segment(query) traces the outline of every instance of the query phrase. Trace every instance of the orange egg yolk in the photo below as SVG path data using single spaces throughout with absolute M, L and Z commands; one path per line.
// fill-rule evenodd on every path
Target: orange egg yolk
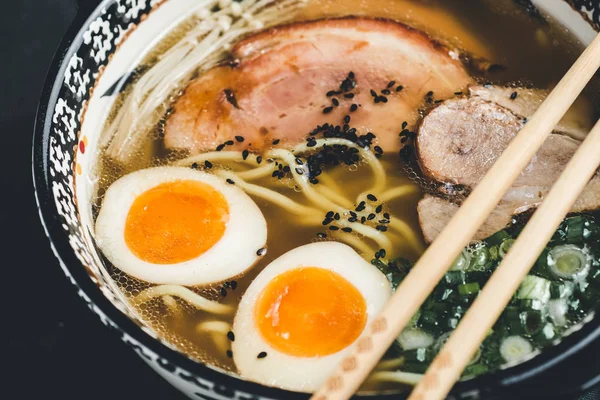
M 338 352 L 353 343 L 363 331 L 367 320 L 366 303 L 360 292 L 349 282 L 339 274 L 322 268 L 312 267 L 300 267 L 281 274 L 271 281 L 262 291 L 255 306 L 254 319 L 263 338 L 275 349 L 289 355 L 304 357 L 324 356 Z
M 156 264 L 175 264 L 193 259 L 203 254 L 219 241 L 224 234 L 229 218 L 229 207 L 226 198 L 211 186 L 202 182 L 190 180 L 183 180 L 160 184 L 145 192 L 136 198 L 131 207 L 127 216 L 124 235 L 127 246 L 139 259 Z

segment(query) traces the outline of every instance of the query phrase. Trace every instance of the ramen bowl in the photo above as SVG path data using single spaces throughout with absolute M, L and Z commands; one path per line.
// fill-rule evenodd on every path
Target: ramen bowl
M 157 373 L 188 397 L 198 399 L 305 399 L 310 395 L 266 386 L 243 379 L 233 373 L 192 359 L 148 326 L 132 308 L 108 272 L 105 259 L 96 243 L 94 231 L 94 216 L 90 202 L 94 195 L 95 181 L 94 166 L 100 146 L 99 126 L 104 123 L 124 80 L 160 41 L 164 33 L 172 29 L 209 2 L 204 0 L 79 0 L 79 9 L 76 19 L 65 36 L 50 68 L 39 106 L 34 136 L 33 165 L 35 189 L 40 215 L 52 248 L 63 271 L 89 309 L 98 316 L 102 324 L 119 336 L 127 347 L 134 351 Z M 567 335 L 537 356 L 518 365 L 459 382 L 450 393 L 450 399 L 549 398 L 558 394 L 583 390 L 600 380 L 600 371 L 597 364 L 582 368 L 599 350 L 600 321 L 593 311 L 580 323 L 571 328 Z M 580 42 L 587 44 L 594 38 L 600 23 L 600 5 L 587 1 L 537 0 L 511 2 L 510 7 L 522 7 L 532 21 L 524 20 L 519 23 L 530 23 L 541 16 L 549 16 L 570 31 Z M 358 395 L 365 398 L 398 398 L 398 392 L 387 392 Z

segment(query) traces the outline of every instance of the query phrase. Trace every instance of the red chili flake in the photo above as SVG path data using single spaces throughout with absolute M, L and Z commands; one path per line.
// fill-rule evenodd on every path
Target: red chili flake
M 79 144 L 79 150 L 81 154 L 85 154 L 85 145 L 83 141 L 80 141 Z

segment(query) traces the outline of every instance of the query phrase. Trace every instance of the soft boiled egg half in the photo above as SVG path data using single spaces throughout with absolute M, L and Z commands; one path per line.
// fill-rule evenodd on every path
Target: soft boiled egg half
M 256 277 L 243 296 L 236 314 L 233 327 L 235 338 L 232 347 L 234 361 L 241 377 L 268 385 L 291 390 L 310 392 L 316 390 L 341 360 L 351 345 L 357 340 L 391 295 L 390 283 L 382 273 L 362 258 L 349 246 L 334 242 L 321 242 L 303 246 L 290 251 L 273 261 Z
M 122 177 L 111 185 L 106 193 L 95 227 L 97 243 L 108 259 L 118 268 L 130 275 L 148 282 L 162 284 L 203 285 L 223 281 L 241 274 L 253 266 L 262 255 L 267 238 L 266 222 L 260 210 L 250 197 L 237 187 L 213 175 L 193 169 L 174 167 L 159 167 L 138 171 Z

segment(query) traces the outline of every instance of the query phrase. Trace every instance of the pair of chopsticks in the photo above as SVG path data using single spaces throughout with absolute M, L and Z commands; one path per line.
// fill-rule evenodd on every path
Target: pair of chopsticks
M 527 165 L 553 129 L 600 67 L 600 34 L 583 53 L 495 163 L 431 246 L 427 249 L 381 312 L 366 329 L 365 335 L 358 340 L 321 389 L 313 395 L 312 400 L 338 400 L 351 398 L 380 359 L 443 276 L 521 172 Z M 600 162 L 600 122 L 598 122 L 581 145 L 539 208 L 535 213 L 429 368 L 424 377 L 414 389 L 409 400 L 435 400 L 445 398 L 506 306 L 533 264 L 597 169 Z

